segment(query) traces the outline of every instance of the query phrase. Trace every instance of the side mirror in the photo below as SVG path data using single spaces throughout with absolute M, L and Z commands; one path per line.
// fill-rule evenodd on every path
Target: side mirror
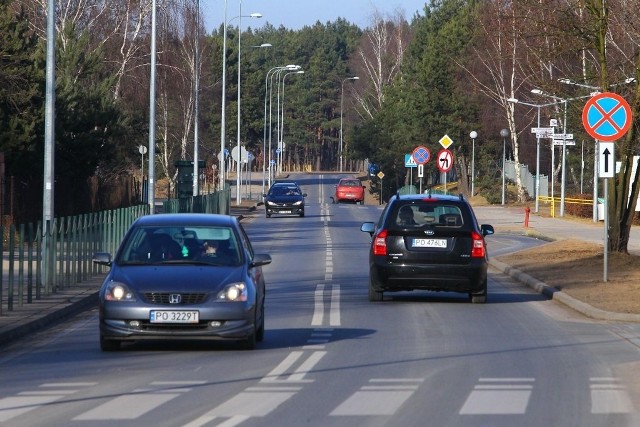
M 255 254 L 253 259 L 251 263 L 251 265 L 255 267 L 270 264 L 272 260 L 269 254 Z
M 372 237 L 375 231 L 375 224 L 372 222 L 366 222 L 361 225 L 361 231 L 363 232 L 368 232 Z
M 111 255 L 109 253 L 103 252 L 99 252 L 94 254 L 92 258 L 92 262 L 99 265 L 109 266 L 110 267 L 112 263 Z
M 481 227 L 481 231 L 483 236 L 492 235 L 494 234 L 494 229 L 492 225 L 486 224 L 482 224 Z

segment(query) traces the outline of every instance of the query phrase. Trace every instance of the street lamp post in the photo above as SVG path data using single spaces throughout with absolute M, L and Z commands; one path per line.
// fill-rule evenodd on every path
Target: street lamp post
M 284 140 L 283 136 L 284 132 L 284 96 L 285 80 L 288 75 L 295 74 L 304 74 L 304 70 L 298 70 L 296 71 L 291 71 L 284 74 L 282 78 L 282 100 L 280 104 L 281 106 L 281 113 L 280 128 L 278 145 L 279 149 L 279 166 L 278 171 L 282 173 L 282 168 L 284 145 Z
M 474 190 L 475 172 L 475 140 L 477 136 L 478 135 L 476 131 L 471 131 L 469 136 L 472 140 L 472 153 L 471 174 L 471 195 L 473 198 L 474 194 Z
M 236 177 L 236 204 L 241 205 L 241 170 L 242 166 L 241 143 L 240 132 L 241 134 L 241 41 L 242 29 L 241 25 L 242 19 L 242 0 L 239 0 L 239 13 L 238 17 L 239 21 L 238 28 L 238 58 L 237 89 L 237 156 L 238 154 Z M 263 16 L 259 13 L 252 13 L 246 17 L 255 18 L 260 18 Z
M 265 79 L 265 88 L 264 111 L 264 122 L 263 145 L 263 162 L 262 191 L 261 195 L 265 193 L 266 177 L 266 168 L 267 158 L 266 154 L 267 125 L 267 99 L 269 96 L 269 85 L 270 77 L 278 71 L 287 67 L 279 66 L 270 69 L 267 73 Z M 269 153 L 269 163 L 270 161 L 270 151 Z
M 228 0 L 225 0 L 224 5 L 223 41 L 222 58 L 222 74 L 221 97 L 221 150 L 219 154 L 219 163 L 220 161 L 219 173 L 220 189 L 224 191 L 225 181 L 225 150 L 226 128 L 226 51 L 227 29 L 227 6 Z
M 300 65 L 291 64 L 283 67 L 278 67 L 269 79 L 269 126 L 268 124 L 269 132 L 269 146 L 268 150 L 269 154 L 269 163 L 268 186 L 271 187 L 271 163 L 273 162 L 272 157 L 272 117 L 272 99 L 273 77 L 276 76 L 277 90 L 277 140 L 279 140 L 280 128 L 279 124 L 280 120 L 279 107 L 280 109 L 280 100 L 279 96 L 280 92 L 279 85 L 280 87 L 280 74 L 286 71 L 293 71 L 301 69 Z
M 506 139 L 509 135 L 509 131 L 506 129 L 501 129 L 500 134 L 503 139 L 503 145 L 502 168 L 502 205 L 505 205 L 505 176 L 506 154 Z
M 198 0 L 196 2 L 195 36 L 194 45 L 194 67 L 193 71 L 194 79 L 194 149 L 193 160 L 194 164 L 193 175 L 193 188 L 192 192 L 193 196 L 199 195 L 199 140 L 198 142 L 199 134 L 198 123 L 199 109 L 199 71 L 200 59 L 199 44 L 200 4 Z
M 344 83 L 348 80 L 358 80 L 359 78 L 357 75 L 352 77 L 346 78 L 342 81 L 341 86 L 341 92 L 340 115 L 340 128 L 339 151 L 339 171 L 343 173 L 343 107 L 344 87 Z

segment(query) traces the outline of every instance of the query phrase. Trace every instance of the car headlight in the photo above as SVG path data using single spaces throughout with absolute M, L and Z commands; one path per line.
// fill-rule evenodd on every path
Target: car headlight
M 266 204 L 269 206 L 273 206 L 277 204 L 271 201 L 266 201 Z
M 238 302 L 242 302 L 247 301 L 247 287 L 245 283 L 239 282 L 241 283 L 235 283 L 228 285 L 219 293 L 217 297 L 218 301 Z
M 302 204 L 302 201 L 298 201 L 293 203 L 294 206 L 298 206 Z
M 133 293 L 125 284 L 118 282 L 111 282 L 107 284 L 104 295 L 105 300 L 109 301 L 130 302 L 136 301 L 135 295 Z

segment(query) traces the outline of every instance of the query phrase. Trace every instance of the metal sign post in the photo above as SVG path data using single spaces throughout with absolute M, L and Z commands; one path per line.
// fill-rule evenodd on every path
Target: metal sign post
M 622 137 L 628 130 L 632 123 L 632 111 L 627 101 L 622 97 L 614 93 L 606 92 L 596 95 L 587 101 L 583 109 L 582 116 L 583 125 L 588 134 L 594 138 L 598 144 L 599 164 L 598 175 L 604 179 L 604 204 L 603 208 L 604 224 L 604 256 L 603 281 L 608 282 L 608 234 L 609 223 L 608 200 L 608 178 L 613 178 L 615 172 L 614 149 L 614 141 Z
M 609 224 L 608 201 L 608 192 L 609 178 L 614 178 L 615 164 L 614 151 L 615 147 L 613 142 L 598 142 L 599 162 L 600 167 L 598 173 L 599 177 L 604 178 L 603 182 L 604 184 L 604 203 L 603 207 L 604 225 L 604 255 L 603 260 L 604 264 L 603 273 L 603 281 L 608 282 L 608 232 Z

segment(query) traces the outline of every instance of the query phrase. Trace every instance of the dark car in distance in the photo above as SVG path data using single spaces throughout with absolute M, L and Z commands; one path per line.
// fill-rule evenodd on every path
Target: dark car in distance
M 362 224 L 361 231 L 369 233 L 372 237 L 369 256 L 369 301 L 383 301 L 383 292 L 422 290 L 467 293 L 473 303 L 485 303 L 487 296 L 487 274 L 488 258 L 485 236 L 495 233 L 493 227 L 487 224 L 479 225 L 471 206 L 463 196 L 429 194 L 397 195 L 393 196 L 383 211 L 377 223 L 367 222 Z
M 100 346 L 103 351 L 117 351 L 125 341 L 148 340 L 230 340 L 239 342 L 246 348 L 253 348 L 264 336 L 265 281 L 261 267 L 272 262 L 269 254 L 255 254 L 245 230 L 234 216 L 206 214 L 154 214 L 138 218 L 127 231 L 113 259 L 109 253 L 95 253 L 92 262 L 111 267 L 99 291 L 99 320 Z
M 333 197 L 333 202 L 335 203 L 348 202 L 346 201 L 364 204 L 365 192 L 365 186 L 363 186 L 360 180 L 356 178 L 341 178 L 335 188 L 335 194 Z
M 266 217 L 269 218 L 274 214 L 281 215 L 293 215 L 305 217 L 305 198 L 307 194 L 302 192 L 299 186 L 294 182 L 277 182 L 272 184 L 267 193 L 263 195 L 265 208 Z

